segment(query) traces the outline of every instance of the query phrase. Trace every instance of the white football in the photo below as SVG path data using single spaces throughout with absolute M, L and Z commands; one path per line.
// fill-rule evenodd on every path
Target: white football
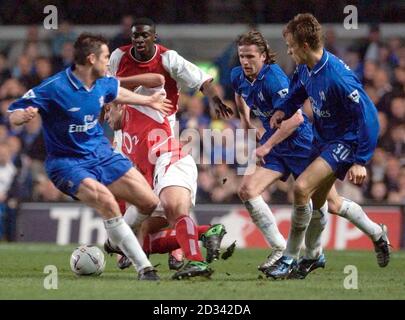
M 70 261 L 70 266 L 72 271 L 77 275 L 101 275 L 105 268 L 106 263 L 104 254 L 98 247 L 90 245 L 82 245 L 74 250 L 71 256 Z

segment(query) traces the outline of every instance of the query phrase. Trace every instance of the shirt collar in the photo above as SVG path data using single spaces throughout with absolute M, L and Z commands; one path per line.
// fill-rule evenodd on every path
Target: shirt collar
M 91 90 L 94 86 L 91 88 L 90 89 L 82 83 L 82 81 L 73 73 L 74 65 L 72 66 L 67 68 L 66 71 L 67 76 L 69 80 L 76 89 L 78 90 L 81 88 L 83 88 L 87 90 L 87 91 L 91 91 Z
M 329 58 L 329 53 L 326 51 L 328 50 L 323 49 L 323 53 L 321 58 L 318 62 L 309 73 L 310 77 L 313 74 L 317 74 L 326 64 Z

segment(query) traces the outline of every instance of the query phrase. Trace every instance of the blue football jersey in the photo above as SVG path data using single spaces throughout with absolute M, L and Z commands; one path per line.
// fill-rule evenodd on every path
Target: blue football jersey
M 267 140 L 277 129 L 270 129 L 270 119 L 274 112 L 276 107 L 280 106 L 287 95 L 289 91 L 289 79 L 277 64 L 265 64 L 260 71 L 256 79 L 252 83 L 245 76 L 242 67 L 239 66 L 234 68 L 231 73 L 231 81 L 234 91 L 242 97 L 253 113 L 260 119 L 265 130 L 264 140 Z M 290 148 L 292 140 L 299 144 L 295 138 L 298 134 L 305 135 L 308 138 L 301 141 L 312 141 L 312 137 L 311 126 L 306 116 L 304 115 L 305 120 L 295 132 L 277 146 L 277 149 L 283 148 L 287 151 Z M 297 109 L 303 104 L 301 103 Z
M 285 112 L 287 117 L 293 115 L 298 108 L 299 104 L 304 102 L 307 97 L 310 101 L 314 117 L 314 138 L 321 143 L 326 143 L 338 140 L 343 140 L 356 145 L 355 163 L 364 165 L 370 160 L 376 146 L 379 130 L 377 111 L 375 106 L 365 92 L 359 80 L 346 64 L 341 60 L 326 50 L 324 50 L 321 60 L 310 71 L 306 65 L 298 65 L 291 80 L 287 97 L 276 108 Z
M 65 157 L 76 157 L 91 154 L 95 150 L 97 146 L 106 142 L 106 137 L 104 136 L 102 128 L 98 121 L 101 109 L 105 103 L 113 101 L 118 96 L 119 82 L 116 78 L 110 77 L 103 77 L 98 79 L 91 88 L 87 88 L 73 73 L 71 67 L 43 81 L 40 85 L 31 89 L 21 98 L 12 103 L 7 111 L 11 112 L 20 109 L 24 109 L 30 106 L 37 107 L 42 118 L 45 143 L 48 156 Z

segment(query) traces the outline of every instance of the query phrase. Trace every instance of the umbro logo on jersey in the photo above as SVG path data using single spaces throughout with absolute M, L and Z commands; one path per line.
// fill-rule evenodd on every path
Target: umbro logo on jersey
M 31 89 L 25 93 L 22 98 L 25 99 L 31 99 L 36 98 L 36 96 L 33 90 Z
M 285 97 L 288 93 L 288 88 L 285 88 L 277 92 L 278 94 L 281 98 L 285 98 Z
M 357 89 L 353 91 L 348 97 L 354 102 L 359 103 L 360 97 Z
M 73 107 L 67 110 L 70 112 L 76 112 L 80 110 L 80 107 Z

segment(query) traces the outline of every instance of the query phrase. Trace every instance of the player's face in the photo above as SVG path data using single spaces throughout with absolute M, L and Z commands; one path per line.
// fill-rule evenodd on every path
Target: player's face
M 96 78 L 106 76 L 108 68 L 109 56 L 109 49 L 107 45 L 103 44 L 101 47 L 101 51 L 98 57 L 95 55 L 92 57 L 90 57 L 90 61 L 91 61 L 93 65 L 93 69 L 96 76 Z
M 137 25 L 132 28 L 132 34 L 131 38 L 134 49 L 136 55 L 142 58 L 151 58 L 154 53 L 154 43 L 156 39 L 156 34 L 154 28 L 148 25 Z
M 261 53 L 256 45 L 241 45 L 243 46 L 238 46 L 238 50 L 239 60 L 245 75 L 249 78 L 254 79 L 257 77 L 265 62 L 266 58 L 265 53 Z
M 305 48 L 299 46 L 297 42 L 293 39 L 293 37 L 291 33 L 287 33 L 285 39 L 287 48 L 287 52 L 292 58 L 295 62 L 297 64 L 305 64 L 306 62 L 306 56 L 307 56 Z
M 106 121 L 112 130 L 120 130 L 121 128 L 122 110 L 121 106 L 117 105 L 113 103 L 110 103 L 105 105 L 104 121 Z

